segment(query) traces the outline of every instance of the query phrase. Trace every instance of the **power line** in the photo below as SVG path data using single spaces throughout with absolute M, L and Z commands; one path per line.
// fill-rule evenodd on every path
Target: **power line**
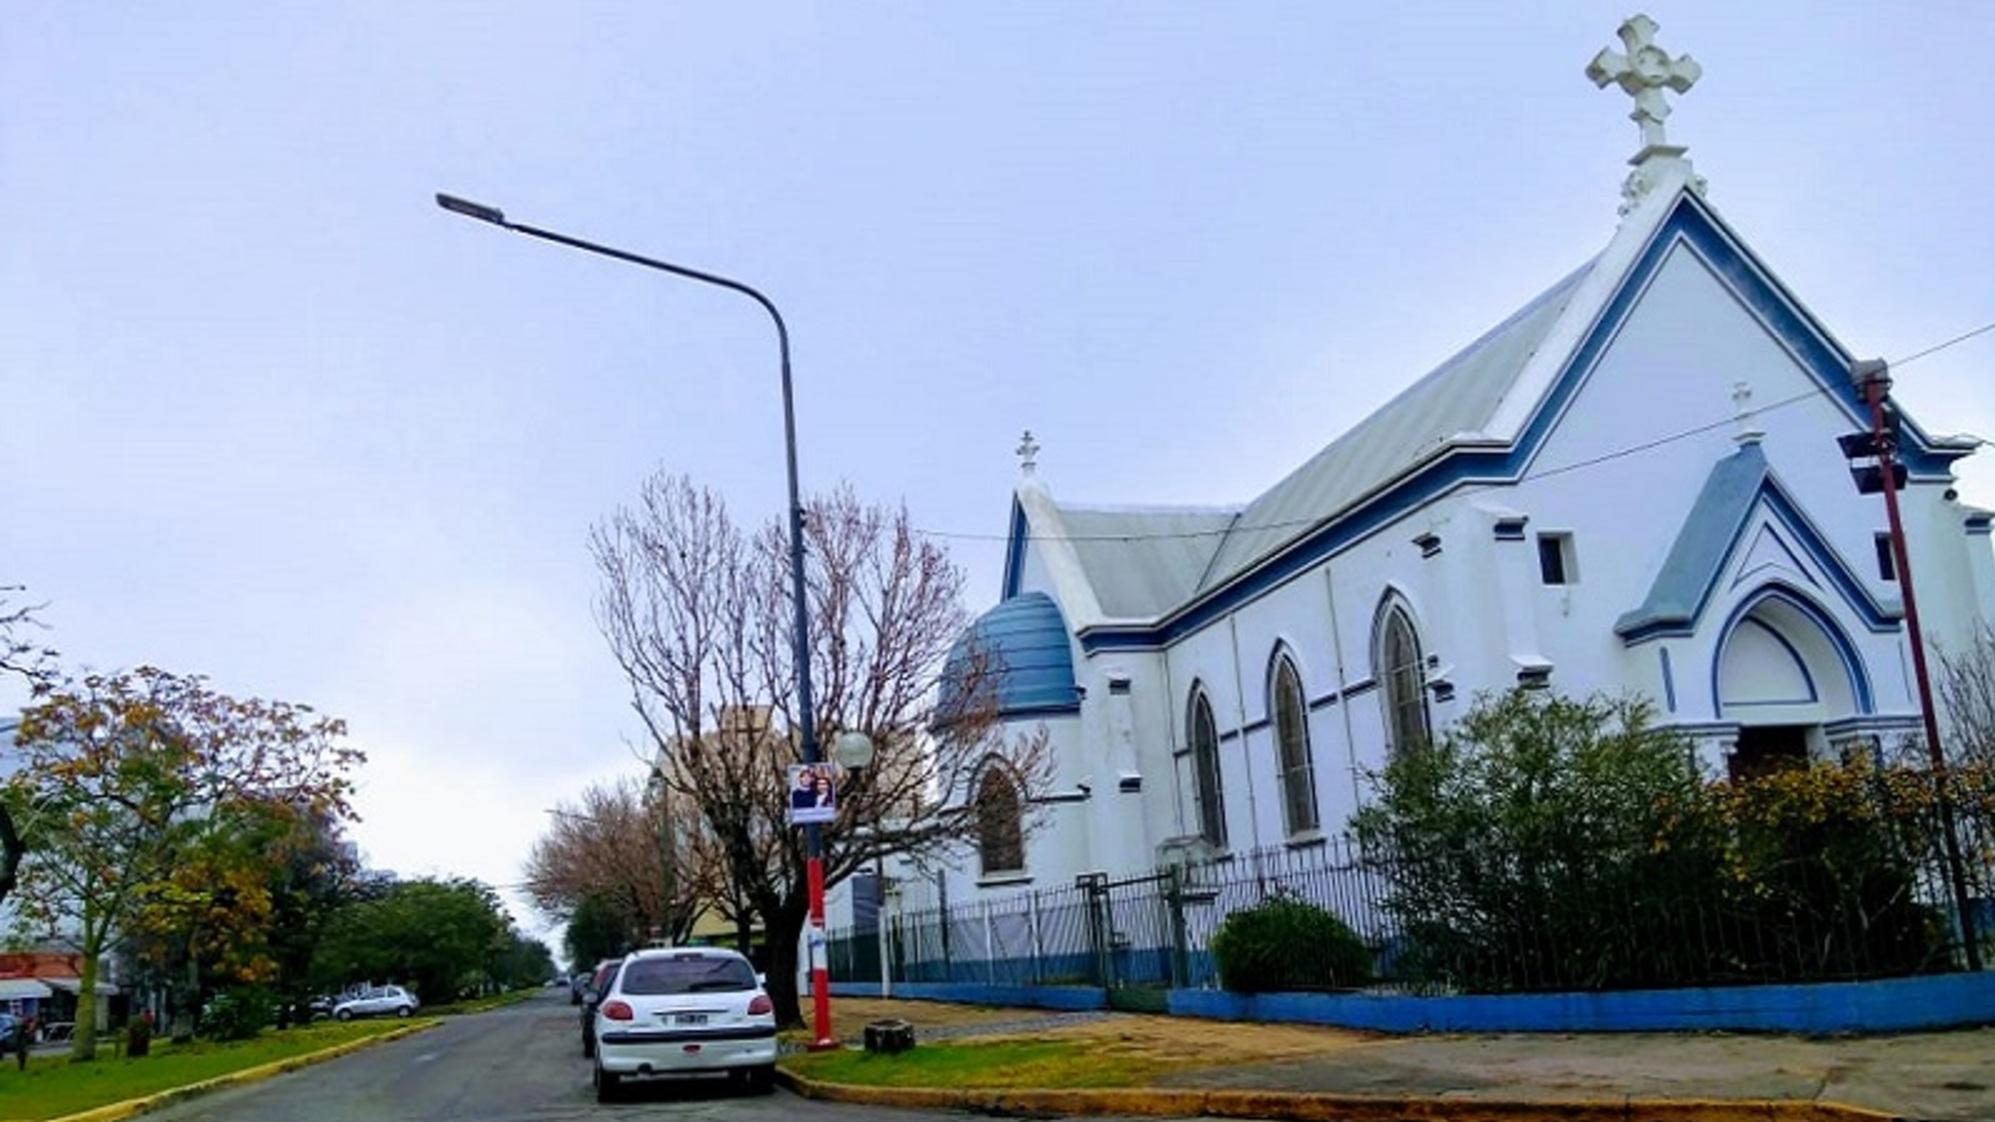
M 1125 542 L 1223 537 L 1238 532 L 1254 532 L 1297 528 L 1321 524 L 1329 515 L 1315 516 L 1248 525 L 1230 524 L 1210 529 L 1122 534 L 1025 535 L 1028 541 Z M 1646 441 L 1614 450 L 1587 459 L 1527 473 L 1514 480 L 1498 482 L 1477 482 L 1466 485 L 1470 491 L 1517 485 L 1594 466 L 1650 450 L 1721 428 L 1739 420 L 1736 414 Z M 1994 321 L 1889 363 L 1895 369 L 1971 339 L 1995 329 Z M 916 528 L 915 532 L 927 537 L 954 540 L 987 541 L 1010 541 L 1010 534 L 935 530 Z M 1754 409 L 1753 415 L 1768 413 L 1828 393 L 1826 385 L 1817 387 Z M 1973 434 L 1963 434 L 1983 445 L 1995 442 Z

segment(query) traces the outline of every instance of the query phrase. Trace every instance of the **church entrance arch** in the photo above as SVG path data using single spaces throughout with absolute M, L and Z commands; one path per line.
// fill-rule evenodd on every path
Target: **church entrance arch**
M 1754 593 L 1734 610 L 1719 638 L 1713 669 L 1713 707 L 1719 719 L 1738 722 L 1742 730 L 1730 765 L 1734 774 L 1757 774 L 1789 762 L 1799 762 L 1821 748 L 1819 727 L 1825 722 L 1871 712 L 1871 696 L 1867 673 L 1847 634 L 1825 610 L 1798 591 L 1773 584 Z

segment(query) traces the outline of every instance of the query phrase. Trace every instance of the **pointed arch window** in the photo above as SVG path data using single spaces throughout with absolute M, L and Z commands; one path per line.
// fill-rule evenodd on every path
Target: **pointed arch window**
M 1312 756 L 1310 751 L 1306 701 L 1299 675 L 1291 658 L 1285 652 L 1276 656 L 1270 687 L 1270 715 L 1275 735 L 1286 830 L 1291 837 L 1318 829 L 1319 822 Z
M 1430 740 L 1430 722 L 1425 693 L 1424 669 L 1418 636 L 1409 612 L 1401 602 L 1389 601 L 1379 615 L 1375 636 L 1375 661 L 1384 708 L 1389 754 L 1425 748 Z
M 1022 806 L 1017 785 L 1002 766 L 987 766 L 979 781 L 976 800 L 976 809 L 981 873 L 986 876 L 1023 871 L 1025 865 L 1022 825 Z
M 1223 846 L 1227 839 L 1217 731 L 1210 704 L 1202 689 L 1194 689 L 1187 718 L 1187 741 L 1190 746 L 1200 835 L 1214 846 Z

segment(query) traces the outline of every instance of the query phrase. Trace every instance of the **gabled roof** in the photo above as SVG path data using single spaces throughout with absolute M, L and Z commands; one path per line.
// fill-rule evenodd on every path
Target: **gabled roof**
M 1874 598 L 1849 565 L 1791 499 L 1772 472 L 1758 443 L 1749 443 L 1715 464 L 1684 522 L 1643 603 L 1616 621 L 1615 631 L 1631 644 L 1662 635 L 1687 634 L 1694 628 L 1740 542 L 1755 509 L 1764 503 L 1873 631 L 1894 628 L 1899 610 Z
M 1589 260 L 1354 426 L 1248 506 L 1239 519 L 1239 529 L 1225 538 L 1199 586 L 1200 590 L 1224 583 L 1244 568 L 1442 448 L 1454 437 L 1481 432 L 1595 263 Z
M 1059 505 L 1066 540 L 1095 591 L 1105 616 L 1123 619 L 1152 619 L 1186 601 L 1196 592 L 1229 528 L 1240 516 L 1238 509 L 1111 509 Z

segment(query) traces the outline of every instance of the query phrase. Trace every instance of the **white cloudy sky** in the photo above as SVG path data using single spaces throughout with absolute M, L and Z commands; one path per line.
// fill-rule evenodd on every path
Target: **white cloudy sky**
M 0 61 L 0 582 L 29 584 L 73 662 L 203 671 L 228 690 L 306 700 L 347 717 L 371 756 L 356 834 L 377 865 L 511 881 L 548 805 L 629 766 L 622 690 L 591 623 L 586 531 L 656 466 L 692 472 L 756 516 L 778 509 L 781 483 L 772 342 L 758 311 L 737 299 L 502 235 L 433 209 L 439 188 L 499 203 L 520 218 L 747 277 L 776 295 L 795 331 L 804 476 L 907 502 L 924 527 L 1001 532 L 1018 430 L 1035 428 L 1056 493 L 1095 501 L 1222 502 L 1243 499 L 1605 243 L 1634 134 L 1622 95 L 1593 90 L 1580 69 L 1629 10 L 1617 4 L 204 4 L 147 5 L 10 4 Z M 1695 54 L 1706 75 L 1672 120 L 1729 219 L 1855 351 L 1896 357 L 1995 318 L 1995 225 L 1986 204 L 1995 5 L 1685 2 L 1653 7 L 1666 46 Z M 1995 433 L 1995 334 L 1907 368 L 1899 393 L 1930 428 Z M 1995 454 L 1964 468 L 1964 499 L 1995 507 Z M 979 597 L 995 595 L 998 547 L 963 543 Z

